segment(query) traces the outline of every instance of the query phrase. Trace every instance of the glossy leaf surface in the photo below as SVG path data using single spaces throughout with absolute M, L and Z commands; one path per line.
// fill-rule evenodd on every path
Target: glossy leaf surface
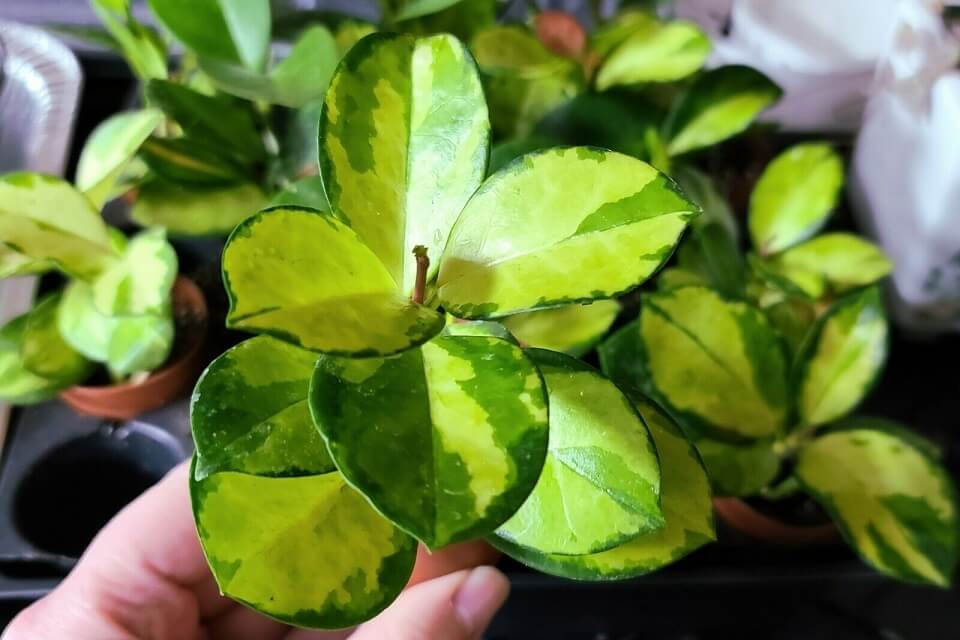
M 545 392 L 536 368 L 513 343 L 492 337 L 438 337 L 420 347 L 391 358 L 354 360 L 325 358 L 319 361 L 310 389 L 311 411 L 340 471 L 388 518 L 432 548 L 483 535 L 498 527 L 520 507 L 537 482 L 547 448 L 547 410 Z
M 249 183 L 213 188 L 187 188 L 162 181 L 154 181 L 142 187 L 131 211 L 132 220 L 143 226 L 159 226 L 165 228 L 171 235 L 192 236 L 227 235 L 241 222 L 266 205 L 266 196 L 258 185 Z
M 819 437 L 800 450 L 795 473 L 802 484 L 834 518 L 848 542 L 866 562 L 881 572 L 906 580 L 949 586 L 957 561 L 960 526 L 957 513 L 956 490 L 946 470 L 936 461 L 904 439 L 885 431 L 862 428 L 835 432 Z
M 29 320 L 29 313 L 11 319 L 0 330 L 0 401 L 19 405 L 36 403 L 49 399 L 67 385 L 60 382 L 36 375 L 26 368 L 21 354 L 24 334 Z
M 389 355 L 424 342 L 443 329 L 444 317 L 434 309 L 410 302 L 399 290 L 387 268 L 354 231 L 333 214 L 289 207 L 281 207 L 261 212 L 243 222 L 231 235 L 224 250 L 222 264 L 225 283 L 230 302 L 227 324 L 233 328 L 272 335 L 304 348 L 325 353 L 359 356 Z
M 167 240 L 165 231 L 161 228 L 155 228 L 138 233 L 126 245 L 120 258 L 103 271 L 92 283 L 94 302 L 98 310 L 107 315 L 125 315 L 162 314 L 169 308 L 171 290 L 177 274 L 178 264 L 176 253 Z
M 61 385 L 66 386 L 80 382 L 92 373 L 91 363 L 66 343 L 61 336 L 58 327 L 58 313 L 62 294 L 56 293 L 47 296 L 36 303 L 29 313 L 22 336 L 20 352 L 24 368 L 31 373 Z
M 819 277 L 832 291 L 839 292 L 874 283 L 888 275 L 892 269 L 892 262 L 877 246 L 852 233 L 839 232 L 823 234 L 787 250 L 772 258 L 773 263 L 800 286 L 812 277 Z
M 331 207 L 343 214 L 353 230 L 381 261 L 402 292 L 412 293 L 417 264 L 411 250 L 418 245 L 426 247 L 432 263 L 427 280 L 435 274 L 447 236 L 467 200 L 483 180 L 487 160 L 489 128 L 486 105 L 476 67 L 464 46 L 454 37 L 443 35 L 420 39 L 409 36 L 374 34 L 361 41 L 348 53 L 330 84 L 320 122 L 320 166 Z
M 458 317 L 475 318 L 497 317 L 523 311 L 613 297 L 643 283 L 670 255 L 681 233 L 699 209 L 682 195 L 671 180 L 642 161 L 620 154 L 586 147 L 552 149 L 522 157 L 487 180 L 467 204 L 449 238 L 438 276 L 438 295 L 445 309 Z M 591 189 L 574 193 L 566 188 L 589 183 Z
M 710 40 L 693 22 L 678 20 L 665 23 L 650 19 L 637 22 L 634 31 L 628 35 L 606 56 L 598 70 L 596 78 L 597 89 L 601 92 L 618 85 L 633 85 L 642 83 L 675 81 L 687 77 L 701 68 L 710 50 Z
M 570 305 L 504 317 L 503 324 L 507 330 L 526 346 L 534 347 L 563 352 L 575 357 L 579 357 L 588 352 L 600 339 L 610 327 L 620 311 L 620 304 L 613 300 L 601 300 L 588 305 Z
M 615 385 L 589 366 L 568 356 L 543 350 L 533 349 L 528 351 L 544 378 L 549 396 L 550 433 L 548 454 L 535 489 L 523 505 L 496 533 L 499 538 L 541 554 L 588 554 L 610 549 L 640 535 L 659 529 L 665 523 L 661 506 L 661 472 L 656 450 L 644 423 L 631 403 Z

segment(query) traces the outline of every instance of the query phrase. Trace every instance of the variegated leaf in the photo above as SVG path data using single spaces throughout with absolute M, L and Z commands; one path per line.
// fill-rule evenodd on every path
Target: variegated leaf
M 796 145 L 781 153 L 766 167 L 751 195 L 749 218 L 749 232 L 755 248 L 762 256 L 777 253 L 809 238 L 823 226 L 836 204 L 843 181 L 843 163 L 839 156 L 827 143 L 806 143 Z
M 664 82 L 680 80 L 694 73 L 701 68 L 710 50 L 710 42 L 706 35 L 692 22 L 677 20 L 664 23 L 650 17 L 634 21 L 633 28 L 604 58 L 595 78 L 598 91 L 604 91 L 612 87 L 652 82 Z
M 56 267 L 51 261 L 45 260 L 35 260 L 16 251 L 8 247 L 0 242 L 0 279 L 18 275 L 35 274 L 39 274 L 52 270 Z
M 184 137 L 178 138 L 163 138 L 152 136 L 141 146 L 140 157 L 152 172 L 164 180 L 183 185 L 202 188 L 239 183 L 251 178 L 251 173 L 244 167 L 224 155 L 220 148 L 201 141 Z
M 586 364 L 565 355 L 532 348 L 528 353 L 537 365 L 547 386 L 550 418 L 549 450 L 540 477 L 533 492 L 523 505 L 495 534 L 510 544 L 526 548 L 540 554 L 590 554 L 610 549 L 638 536 L 660 529 L 665 522 L 661 506 L 661 473 L 656 451 L 643 420 L 626 396 L 612 383 Z
M 90 362 L 65 342 L 60 334 L 57 321 L 61 298 L 61 294 L 55 293 L 47 296 L 35 304 L 28 316 L 20 347 L 20 355 L 25 369 L 34 374 L 63 386 L 67 386 L 81 382 L 92 373 L 93 368 Z
M 86 140 L 78 162 L 75 181 L 77 188 L 84 192 L 95 207 L 101 207 L 109 200 L 117 195 L 117 183 L 127 165 L 131 161 L 142 144 L 163 120 L 163 114 L 155 109 L 145 109 L 137 111 L 126 112 L 113 115 L 98 125 Z
M 178 271 L 178 260 L 173 247 L 167 242 L 165 229 L 154 228 L 137 234 L 127 244 L 120 258 L 103 271 L 92 283 L 92 288 L 94 303 L 99 311 L 106 315 L 161 315 L 169 308 L 171 290 Z
M 314 209 L 329 212 L 331 209 L 324 190 L 321 176 L 309 176 L 292 183 L 274 196 L 270 203 L 270 207 L 289 205 Z
M 263 211 L 244 221 L 230 236 L 223 253 L 222 268 L 230 305 L 227 320 L 228 327 L 274 336 L 306 349 L 326 353 L 356 356 L 380 356 L 392 354 L 425 342 L 442 329 L 445 317 L 434 309 L 412 302 L 403 295 L 386 267 L 349 226 L 334 214 L 296 207 L 281 207 Z
M 432 262 L 428 280 L 434 275 L 448 234 L 466 202 L 483 180 L 487 158 L 489 129 L 486 106 L 475 64 L 464 46 L 452 36 L 442 35 L 419 39 L 402 35 L 374 34 L 363 39 L 347 54 L 335 75 L 326 96 L 320 123 L 320 167 L 331 206 L 344 215 L 350 226 L 380 260 L 403 293 L 410 295 L 416 275 L 416 262 L 411 250 L 418 245 L 426 247 Z
M 358 492 L 349 487 L 337 471 L 326 474 L 292 478 L 267 478 L 231 472 L 218 473 L 199 479 L 191 472 L 190 489 L 194 515 L 205 555 L 222 593 L 270 617 L 301 627 L 339 628 L 354 625 L 373 617 L 393 601 L 409 580 L 416 555 L 416 541 L 377 513 Z
M 777 477 L 781 467 L 781 461 L 772 448 L 772 441 L 766 440 L 743 444 L 734 444 L 703 437 L 696 439 L 696 446 L 703 460 L 714 492 L 721 496 L 750 496 L 755 495 L 772 483 Z
M 81 278 L 92 278 L 116 258 L 103 219 L 90 201 L 70 184 L 58 178 L 32 173 L 9 173 L 0 178 L 0 241 L 15 251 L 34 260 L 50 260 L 70 275 Z
M 876 282 L 889 274 L 892 268 L 892 263 L 879 247 L 852 233 L 839 232 L 823 234 L 785 251 L 771 258 L 774 265 L 799 286 L 803 287 L 805 283 L 819 277 L 832 291 L 841 292 Z M 808 294 L 813 291 L 807 287 Z
M 662 467 L 661 500 L 665 524 L 657 531 L 639 536 L 609 550 L 583 555 L 544 554 L 512 544 L 501 538 L 493 537 L 491 542 L 516 559 L 540 571 L 558 576 L 582 580 L 613 580 L 634 577 L 654 571 L 687 555 L 715 538 L 715 530 L 709 483 L 701 460 L 680 429 L 663 413 L 647 401 L 638 399 L 636 403 L 654 440 Z
M 620 305 L 614 300 L 602 300 L 586 305 L 567 305 L 559 307 L 509 316 L 503 320 L 503 326 L 525 346 L 535 347 L 563 352 L 575 357 L 579 357 L 590 351 L 611 326 L 620 311 Z
M 868 564 L 882 572 L 904 580 L 923 582 L 945 587 L 951 583 L 960 547 L 960 522 L 957 512 L 956 490 L 947 472 L 939 463 L 909 441 L 887 431 L 862 428 L 836 431 L 820 437 L 800 449 L 795 472 L 801 483 L 835 519 L 848 542 Z
M 439 298 L 447 311 L 459 317 L 478 318 L 500 317 L 522 311 L 614 297 L 642 283 L 670 256 L 684 228 L 699 209 L 682 195 L 673 181 L 642 161 L 617 153 L 584 147 L 571 147 L 527 155 L 488 179 L 477 193 L 470 199 L 452 232 L 442 259 L 437 285 Z M 570 192 L 571 185 L 590 185 L 590 189 Z
M 504 339 L 518 346 L 521 346 L 517 340 L 501 323 L 494 321 L 469 321 L 460 319 L 450 316 L 441 334 L 447 336 L 469 336 L 492 337 Z
M 432 549 L 492 532 L 518 509 L 536 484 L 547 448 L 547 410 L 545 392 L 536 368 L 518 347 L 505 340 L 488 337 L 439 337 L 418 348 L 389 359 L 320 359 L 310 386 L 311 412 L 341 473 L 386 516 Z
M 669 141 L 667 147 L 668 154 L 675 156 L 716 144 L 745 130 L 762 111 L 779 99 L 782 93 L 780 88 L 760 72 L 746 66 L 726 66 L 710 70 L 698 76 L 674 106 L 665 124 L 666 137 Z
M 324 443 L 311 418 L 308 403 L 309 383 L 318 355 L 266 336 L 257 336 L 234 346 L 211 363 L 198 381 L 191 400 L 191 426 L 198 457 L 195 474 L 199 478 L 222 471 L 233 471 L 260 476 L 300 476 L 327 473 L 335 469 Z
M 0 401 L 7 402 L 18 405 L 32 404 L 49 399 L 69 384 L 36 375 L 25 367 L 21 353 L 24 334 L 26 330 L 30 314 L 26 313 L 12 319 L 0 328 Z
M 260 187 L 251 183 L 209 189 L 187 188 L 157 180 L 143 186 L 140 190 L 131 211 L 131 218 L 143 227 L 158 226 L 165 228 L 171 235 L 192 236 L 222 236 L 230 233 L 238 224 L 263 207 L 268 200 Z
M 888 326 L 879 289 L 872 287 L 848 295 L 836 302 L 819 318 L 806 339 L 797 358 L 798 402 L 799 416 L 803 424 L 810 425 L 826 424 L 847 414 L 864 398 L 876 380 L 886 360 L 888 349 Z
M 694 431 L 706 430 L 722 437 L 759 438 L 775 435 L 782 430 L 789 415 L 788 364 L 783 341 L 760 311 L 746 303 L 728 301 L 710 289 L 699 287 L 683 287 L 677 289 L 649 294 L 643 298 L 639 327 L 639 366 L 653 393 L 687 427 Z
M 555 75 L 569 65 L 568 61 L 552 53 L 539 41 L 531 30 L 519 25 L 497 25 L 483 30 L 476 35 L 471 43 L 470 48 L 484 74 L 495 77 L 504 77 L 528 79 L 542 78 Z

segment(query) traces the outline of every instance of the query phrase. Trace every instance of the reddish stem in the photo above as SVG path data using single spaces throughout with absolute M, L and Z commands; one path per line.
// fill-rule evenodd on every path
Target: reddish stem
M 430 261 L 427 252 L 427 248 L 421 245 L 417 245 L 413 251 L 416 258 L 417 269 L 414 290 L 411 298 L 414 303 L 423 304 L 425 295 L 426 279 Z

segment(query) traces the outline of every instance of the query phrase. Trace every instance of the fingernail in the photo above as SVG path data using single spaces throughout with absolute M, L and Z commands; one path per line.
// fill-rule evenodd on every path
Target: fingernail
M 486 627 L 507 597 L 510 587 L 509 581 L 500 571 L 488 566 L 474 568 L 457 590 L 453 598 L 453 604 L 464 625 L 472 634 Z

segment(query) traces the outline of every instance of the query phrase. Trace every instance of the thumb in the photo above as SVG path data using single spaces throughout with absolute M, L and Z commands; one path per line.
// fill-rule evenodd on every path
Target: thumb
M 360 627 L 350 640 L 426 640 L 436 638 L 447 640 L 472 640 L 479 638 L 507 597 L 510 585 L 508 580 L 500 571 L 488 566 L 483 566 L 468 570 L 464 570 L 421 583 L 403 592 L 395 603 L 374 620 Z

